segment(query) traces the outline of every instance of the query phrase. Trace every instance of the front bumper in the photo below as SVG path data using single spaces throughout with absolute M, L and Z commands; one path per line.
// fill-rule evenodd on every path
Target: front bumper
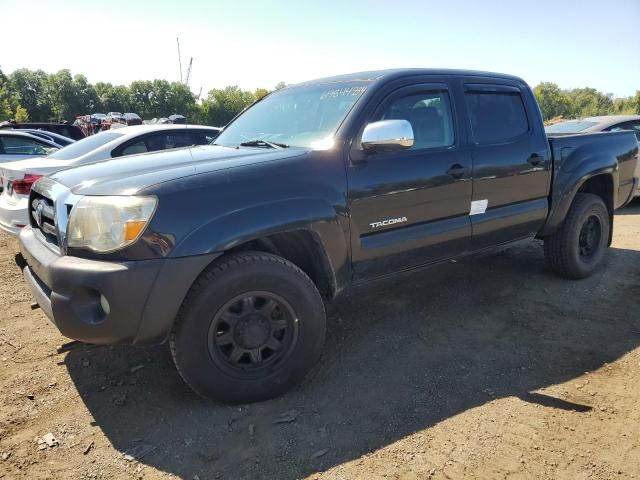
M 20 232 L 19 239 L 21 252 L 27 264 L 22 272 L 34 297 L 44 312 L 64 336 L 88 343 L 99 344 L 127 343 L 134 344 L 152 344 L 161 343 L 167 338 L 178 310 L 190 287 L 199 274 L 218 254 L 171 259 L 165 258 L 125 262 L 100 261 L 68 256 L 60 256 L 53 252 L 36 237 L 30 226 Z

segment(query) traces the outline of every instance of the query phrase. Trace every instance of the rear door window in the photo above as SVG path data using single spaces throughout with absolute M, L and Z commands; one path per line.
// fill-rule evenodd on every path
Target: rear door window
M 43 145 L 36 141 L 25 137 L 13 136 L 1 136 L 0 141 L 2 144 L 2 150 L 4 154 L 13 155 L 45 155 L 49 152 L 43 147 Z
M 209 143 L 206 138 L 201 132 L 178 131 L 173 130 L 150 135 L 126 145 L 118 151 L 114 152 L 114 156 L 122 156 L 159 151 L 176 148 L 188 147 L 194 145 L 204 145 Z
M 483 145 L 505 143 L 514 140 L 528 132 L 529 124 L 523 101 L 519 92 L 515 88 L 503 91 L 467 91 L 465 95 L 473 136 L 476 143 Z
M 122 156 L 133 155 L 148 152 L 147 144 L 146 144 L 145 140 L 140 140 L 125 146 L 116 156 Z

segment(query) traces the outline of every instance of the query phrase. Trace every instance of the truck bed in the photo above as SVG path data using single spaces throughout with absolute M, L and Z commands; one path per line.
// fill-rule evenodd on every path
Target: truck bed
M 631 200 L 638 185 L 638 175 L 637 168 L 640 161 L 638 143 L 634 133 L 630 131 L 621 132 L 603 132 L 583 134 L 561 135 L 547 135 L 550 145 L 554 162 L 554 168 L 552 186 L 552 198 L 560 198 L 561 193 L 567 191 L 564 180 L 570 180 L 575 184 L 576 176 L 576 171 L 593 171 L 592 165 L 596 164 L 600 165 L 601 173 L 613 173 L 617 178 L 617 190 L 614 194 L 614 209 L 619 208 Z

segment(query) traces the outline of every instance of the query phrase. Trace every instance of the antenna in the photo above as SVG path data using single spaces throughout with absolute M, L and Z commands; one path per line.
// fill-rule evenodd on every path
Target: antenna
M 179 66 L 180 79 L 180 83 L 184 82 L 183 81 L 182 70 L 181 57 L 180 50 L 179 37 L 176 37 L 177 45 L 178 60 Z

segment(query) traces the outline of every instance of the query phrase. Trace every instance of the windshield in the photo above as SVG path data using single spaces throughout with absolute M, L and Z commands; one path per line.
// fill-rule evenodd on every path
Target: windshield
M 332 146 L 334 134 L 355 103 L 367 89 L 367 85 L 362 82 L 343 82 L 338 83 L 292 87 L 278 91 L 268 96 L 250 108 L 224 129 L 216 139 L 215 144 L 236 147 L 243 143 L 260 140 L 291 146 L 318 149 L 326 149 Z
M 49 159 L 66 160 L 75 159 L 123 135 L 122 133 L 113 132 L 109 131 L 105 131 L 85 138 L 78 141 L 67 146 L 48 156 Z
M 577 120 L 575 121 L 570 121 L 558 123 L 544 128 L 547 133 L 577 133 L 587 129 L 597 124 L 597 122 Z

